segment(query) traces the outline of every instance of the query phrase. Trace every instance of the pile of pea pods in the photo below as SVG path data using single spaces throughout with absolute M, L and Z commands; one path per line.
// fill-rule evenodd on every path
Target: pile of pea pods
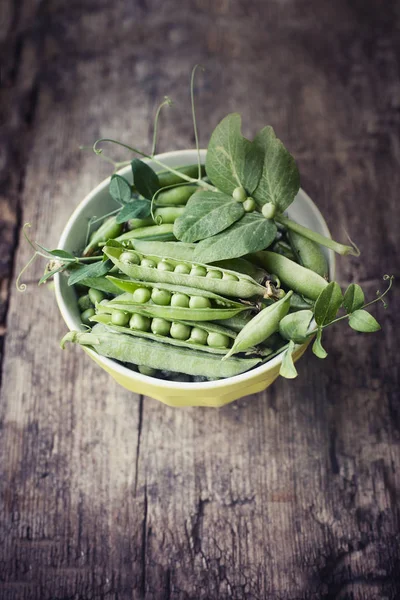
M 152 218 L 130 220 L 123 227 L 111 217 L 94 233 L 84 251 L 86 255 L 101 255 L 113 265 L 105 275 L 81 279 L 75 286 L 82 323 L 87 328 L 66 335 L 63 342 L 70 341 L 91 347 L 101 355 L 111 358 L 144 375 L 176 381 L 199 382 L 235 376 L 262 364 L 287 349 L 289 340 L 280 333 L 280 323 L 289 314 L 312 309 L 315 301 L 327 284 L 328 264 L 318 244 L 296 233 L 287 231 L 283 225 L 278 226 L 275 239 L 268 249 L 240 257 L 203 265 L 193 260 L 196 245 L 177 241 L 173 234 L 173 222 L 181 215 L 186 203 L 196 188 L 184 186 L 165 191 L 163 205 Z M 161 211 L 163 224 L 157 224 Z

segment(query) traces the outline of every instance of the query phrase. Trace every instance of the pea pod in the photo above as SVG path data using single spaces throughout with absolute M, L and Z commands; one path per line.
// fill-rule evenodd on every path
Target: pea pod
M 114 239 L 121 233 L 123 225 L 116 222 L 116 217 L 111 217 L 104 222 L 92 235 L 90 239 L 89 243 L 85 248 L 83 252 L 83 256 L 91 256 L 99 246 L 100 242 L 105 242 L 110 239 Z
M 151 241 L 140 239 L 135 239 L 133 243 L 134 250 L 137 250 L 143 254 L 155 255 L 178 260 L 188 261 L 192 262 L 194 256 L 195 244 L 173 241 L 160 242 L 158 241 Z
M 328 276 L 328 262 L 320 246 L 315 242 L 306 238 L 300 234 L 293 231 L 288 231 L 288 236 L 292 249 L 301 265 L 317 273 L 322 277 L 327 278 Z
M 188 261 L 178 261 L 174 259 L 164 260 L 161 256 L 151 255 L 144 255 L 138 252 L 131 253 L 131 260 L 123 248 L 107 246 L 102 250 L 120 270 L 133 279 L 157 283 L 169 283 L 177 285 L 181 285 L 204 290 L 227 296 L 231 296 L 239 298 L 249 298 L 253 296 L 264 296 L 266 289 L 248 276 L 209 265 L 205 265 Z M 124 252 L 123 260 L 119 260 Z
M 175 240 L 175 236 L 173 234 L 173 224 L 166 223 L 159 225 L 153 225 L 146 227 L 137 228 L 127 232 L 115 238 L 116 241 L 124 245 L 130 245 L 131 241 L 136 239 L 157 240 Z
M 170 188 L 160 192 L 155 198 L 155 205 L 158 207 L 169 207 L 185 205 L 189 199 L 199 188 L 195 185 L 181 185 L 179 186 Z
M 99 354 L 126 363 L 131 363 L 137 365 L 144 365 L 151 368 L 210 378 L 225 378 L 234 376 L 249 370 L 261 362 L 259 358 L 234 358 L 221 362 L 220 356 L 202 352 L 194 349 L 176 347 L 173 353 L 167 344 L 119 333 L 110 332 L 103 324 L 96 324 L 90 333 L 79 331 L 72 331 L 66 334 L 60 343 L 63 349 L 67 342 L 77 343 L 84 346 L 89 346 Z
M 157 173 L 159 184 L 161 188 L 178 184 L 186 181 L 174 173 L 169 172 L 171 171 L 165 170 L 167 171 L 161 171 Z M 176 171 L 179 171 L 183 174 L 192 178 L 198 178 L 198 165 L 196 164 L 194 165 L 187 165 L 175 168 Z M 201 175 L 204 176 L 205 174 L 205 167 L 201 165 Z
M 269 251 L 261 251 L 250 255 L 252 260 L 257 264 L 265 268 L 268 272 L 276 275 L 285 286 L 297 293 L 313 300 L 316 300 L 321 292 L 329 284 L 325 279 L 313 271 L 302 266 L 279 254 Z
M 293 293 L 291 290 L 281 300 L 265 308 L 250 321 L 242 330 L 238 335 L 232 347 L 222 360 L 225 360 L 235 353 L 243 352 L 265 341 L 273 334 L 279 330 L 279 324 L 282 318 L 288 313 L 290 306 L 290 299 Z

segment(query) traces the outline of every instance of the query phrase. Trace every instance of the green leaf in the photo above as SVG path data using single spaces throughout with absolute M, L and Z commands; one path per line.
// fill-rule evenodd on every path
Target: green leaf
M 343 305 L 347 313 L 352 313 L 363 306 L 365 301 L 364 293 L 361 287 L 357 284 L 353 284 L 355 283 L 349 285 L 344 295 Z
M 118 214 L 116 218 L 116 223 L 124 223 L 130 219 L 137 218 L 144 218 L 149 216 L 151 212 L 151 202 L 146 199 L 135 199 L 124 206 Z
M 242 204 L 233 200 L 232 196 L 227 195 L 220 192 L 204 191 L 199 191 L 192 195 L 187 204 L 184 213 L 175 221 L 174 228 L 174 235 L 183 242 L 195 242 L 213 236 L 226 229 L 241 218 L 245 212 Z
M 145 198 L 151 200 L 160 187 L 158 176 L 151 167 L 139 159 L 132 159 L 131 165 L 133 176 L 133 183 L 137 191 Z
M 323 359 L 327 357 L 327 353 L 323 347 L 321 342 L 322 336 L 322 330 L 320 327 L 317 332 L 316 338 L 313 344 L 312 349 L 313 352 L 318 358 Z
M 267 247 L 272 243 L 276 235 L 276 227 L 275 223 L 253 213 L 248 213 L 237 222 L 224 231 L 216 235 L 201 241 L 196 246 L 194 257 L 195 262 L 209 263 L 243 256 L 250 253 L 258 251 Z
M 119 175 L 115 174 L 112 175 L 109 187 L 109 192 L 113 199 L 119 203 L 124 204 L 128 203 L 131 199 L 132 193 L 132 189 L 130 183 L 123 177 Z
M 80 267 L 74 270 L 69 277 L 68 282 L 69 286 L 73 285 L 85 278 L 92 277 L 100 277 L 106 274 L 110 271 L 113 266 L 113 262 L 108 259 L 104 261 L 99 261 L 91 264 Z
M 369 313 L 365 310 L 355 310 L 349 317 L 349 323 L 350 327 L 356 331 L 363 332 L 373 332 L 377 331 L 381 329 L 381 327 L 374 317 Z
M 54 250 L 48 251 L 49 253 L 50 254 L 56 257 L 63 259 L 71 260 L 75 260 L 75 256 L 70 253 L 60 249 L 56 249 Z
M 257 186 L 261 176 L 264 156 L 262 148 L 251 142 L 241 135 L 241 118 L 239 114 L 234 113 L 225 117 L 214 130 L 211 136 L 206 157 L 206 171 L 209 178 L 216 187 L 230 196 L 235 188 L 242 186 L 250 196 Z
M 279 332 L 284 339 L 291 340 L 297 343 L 304 343 L 308 337 L 307 334 L 310 323 L 313 317 L 313 312 L 310 310 L 300 310 L 300 311 L 286 315 L 280 322 L 279 327 Z
M 294 364 L 292 355 L 295 347 L 295 344 L 293 340 L 291 340 L 287 349 L 284 353 L 279 373 L 282 377 L 290 379 L 296 378 L 298 374 Z
M 334 320 L 339 309 L 343 301 L 342 293 L 339 285 L 335 282 L 330 282 L 323 290 L 318 297 L 315 304 L 315 320 L 318 326 L 322 326 L 327 324 Z
M 300 184 L 300 177 L 298 169 L 294 159 L 282 143 L 276 136 L 272 127 L 269 126 L 262 129 L 257 135 L 254 142 L 264 153 L 264 161 L 262 174 L 257 188 L 253 193 L 254 199 L 261 205 L 271 202 L 276 206 L 279 212 L 284 212 L 293 201 L 299 190 Z
M 62 271 L 67 267 L 63 264 L 49 271 L 45 272 L 43 276 L 41 278 L 38 283 L 38 285 L 40 285 L 44 283 L 55 274 Z

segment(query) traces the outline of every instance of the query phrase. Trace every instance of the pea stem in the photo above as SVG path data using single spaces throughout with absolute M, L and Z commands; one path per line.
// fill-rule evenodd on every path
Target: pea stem
M 360 255 L 360 251 L 354 243 L 350 246 L 339 243 L 313 231 L 281 215 L 275 217 L 275 220 L 289 229 L 303 236 L 308 239 L 328 248 L 343 256 L 347 255 L 358 256 Z
M 138 154 L 143 157 L 154 161 L 154 162 L 168 171 L 191 183 L 199 184 L 201 180 L 201 186 L 212 191 L 216 191 L 215 187 L 202 180 L 192 178 L 181 172 L 177 170 L 172 168 L 166 164 L 159 160 L 137 149 L 118 141 L 108 138 L 100 138 L 94 143 L 93 148 L 94 152 L 100 156 L 102 152 L 101 149 L 97 149 L 97 145 L 102 142 L 110 142 L 125 148 L 133 152 Z

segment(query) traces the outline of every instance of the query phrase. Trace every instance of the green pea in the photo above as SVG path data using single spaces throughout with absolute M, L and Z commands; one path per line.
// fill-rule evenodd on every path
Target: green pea
M 190 297 L 185 294 L 177 293 L 172 295 L 171 302 L 171 306 L 175 307 L 179 307 L 188 308 L 190 299 L 188 298 Z
M 216 270 L 209 270 L 207 273 L 206 277 L 208 278 L 217 279 L 221 279 L 223 275 L 222 274 L 220 271 Z
M 123 225 L 121 223 L 117 223 L 116 217 L 112 217 L 108 219 L 91 235 L 89 243 L 84 250 L 83 253 L 84 256 L 88 256 L 92 255 L 94 251 L 98 248 L 99 243 L 107 240 L 116 238 L 120 233 L 122 229 Z
M 105 294 L 99 290 L 98 290 L 94 288 L 90 288 L 88 291 L 88 295 L 90 299 L 93 304 L 99 303 L 105 298 Z
M 129 313 L 128 313 L 124 311 L 117 310 L 113 312 L 111 316 L 111 320 L 114 325 L 123 326 L 127 325 L 129 323 L 130 317 Z
M 171 294 L 170 292 L 166 290 L 162 290 L 155 288 L 154 287 L 151 294 L 151 298 L 154 303 L 158 305 L 166 306 L 170 305 L 171 299 Z
M 129 322 L 129 326 L 131 329 L 135 329 L 141 331 L 148 331 L 150 330 L 151 320 L 150 318 L 145 316 L 134 313 L 131 318 Z
M 225 280 L 234 281 L 238 281 L 239 279 L 238 277 L 233 274 L 224 272 L 223 275 L 222 279 Z
M 119 259 L 122 263 L 127 264 L 133 264 L 137 265 L 141 263 L 140 258 L 136 253 L 128 251 L 123 251 L 119 258 Z
M 273 203 L 269 202 L 265 204 L 264 204 L 262 208 L 262 212 L 263 216 L 267 219 L 272 219 L 275 217 L 276 211 L 276 207 Z
M 151 331 L 155 334 L 164 336 L 168 336 L 170 332 L 171 324 L 170 322 L 162 318 L 161 318 L 156 317 L 152 319 L 151 326 Z
M 177 265 L 176 266 L 174 270 L 176 273 L 185 274 L 189 274 L 191 270 L 191 269 L 188 265 L 181 263 Z
M 208 332 L 202 329 L 197 327 L 193 327 L 191 331 L 190 340 L 191 341 L 198 344 L 204 345 L 207 343 L 208 333 Z
M 192 276 L 198 276 L 202 277 L 206 276 L 207 272 L 207 269 L 204 267 L 200 265 L 193 265 L 191 269 L 190 274 Z
M 158 263 L 157 268 L 158 270 L 165 271 L 174 271 L 174 267 L 172 264 L 165 260 L 162 260 Z
M 211 332 L 208 334 L 207 341 L 207 345 L 214 348 L 228 348 L 230 344 L 230 338 L 227 336 L 223 334 L 215 332 Z
M 205 308 L 209 308 L 211 307 L 211 303 L 209 299 L 210 298 L 199 296 L 191 296 L 189 302 L 189 307 L 194 309 Z
M 249 197 L 244 201 L 243 206 L 245 212 L 252 212 L 256 209 L 256 205 L 255 200 L 251 197 Z
M 143 267 L 150 268 L 154 268 L 158 265 L 156 265 L 156 262 L 151 259 L 143 258 L 140 263 L 141 266 Z
M 93 316 L 95 315 L 95 310 L 92 308 L 87 308 L 81 315 L 81 319 L 82 323 L 87 324 L 85 325 L 90 325 L 91 323 L 89 319 Z
M 138 303 L 143 304 L 149 301 L 151 297 L 151 291 L 147 288 L 137 288 L 133 293 L 132 298 L 135 303 Z
M 238 202 L 245 202 L 247 196 L 246 192 L 243 187 L 239 186 L 240 187 L 235 188 L 232 194 L 233 199 Z
M 140 373 L 144 375 L 153 377 L 156 376 L 157 372 L 157 370 L 153 368 L 149 367 L 145 365 L 141 365 L 137 367 L 139 372 Z
M 93 308 L 93 304 L 88 294 L 81 296 L 78 300 L 78 305 L 81 312 L 82 312 L 88 309 Z
M 173 322 L 170 329 L 170 334 L 172 338 L 180 340 L 186 340 L 190 337 L 191 331 L 191 327 L 182 323 L 177 323 Z

